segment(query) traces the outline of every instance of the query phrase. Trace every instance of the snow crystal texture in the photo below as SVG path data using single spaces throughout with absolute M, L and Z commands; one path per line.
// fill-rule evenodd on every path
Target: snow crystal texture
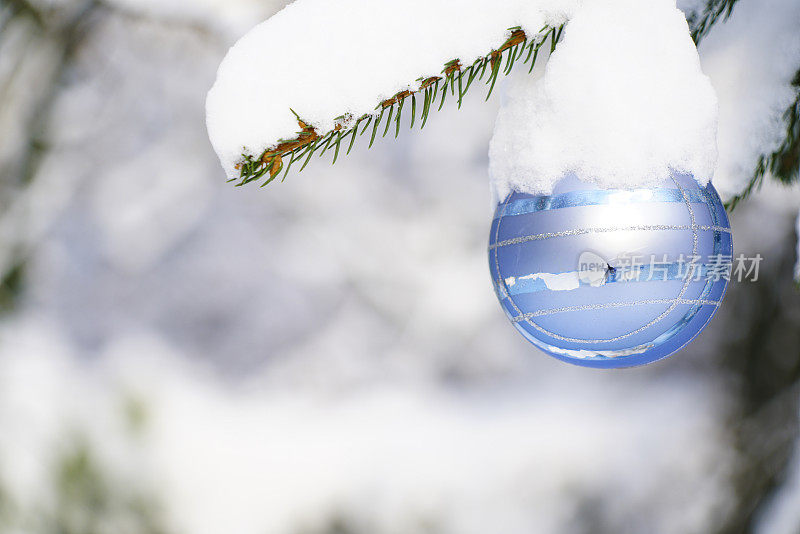
M 597 0 L 586 2 L 568 23 L 562 39 L 549 61 L 540 80 L 517 72 L 508 91 L 507 100 L 499 113 L 490 149 L 490 173 L 496 198 L 503 199 L 513 190 L 536 194 L 547 194 L 566 173 L 573 172 L 582 179 L 609 188 L 633 188 L 654 185 L 669 177 L 672 170 L 691 174 L 703 185 L 711 179 L 716 164 L 717 98 L 709 80 L 702 72 L 697 51 L 691 39 L 684 15 L 676 9 L 674 0 Z
M 300 128 L 290 108 L 321 132 L 332 130 L 338 117 L 348 113 L 355 117 L 374 112 L 377 104 L 402 90 L 418 88 L 420 77 L 439 75 L 445 63 L 457 57 L 466 65 L 501 45 L 509 35 L 509 27 L 519 26 L 533 35 L 546 23 L 560 24 L 573 14 L 581 0 L 507 0 L 493 4 L 482 0 L 406 0 L 399 10 L 397 3 L 389 0 L 298 0 L 249 32 L 230 50 L 219 69 L 217 79 L 207 98 L 207 122 L 210 139 L 229 177 L 236 176 L 235 164 L 241 160 L 243 154 L 258 155 L 282 138 L 293 138 Z M 458 16 L 469 11 L 474 16 Z

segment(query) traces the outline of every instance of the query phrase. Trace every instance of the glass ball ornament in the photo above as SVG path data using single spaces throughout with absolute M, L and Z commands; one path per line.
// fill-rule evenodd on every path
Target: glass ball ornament
M 708 324 L 724 297 L 730 275 L 732 252 L 732 238 L 727 213 L 713 185 L 702 187 L 689 175 L 676 174 L 656 188 L 629 190 L 606 190 L 569 175 L 559 182 L 550 196 L 513 192 L 497 206 L 491 229 L 489 248 L 489 263 L 496 294 L 510 321 L 528 341 L 559 360 L 587 367 L 616 368 L 647 364 L 669 356 L 688 344 Z

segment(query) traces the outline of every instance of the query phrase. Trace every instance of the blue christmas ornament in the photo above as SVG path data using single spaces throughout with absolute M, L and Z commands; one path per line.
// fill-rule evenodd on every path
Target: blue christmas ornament
M 668 356 L 689 343 L 710 320 L 723 299 L 731 271 L 732 239 L 727 214 L 713 185 L 702 187 L 690 176 L 676 175 L 657 188 L 633 190 L 601 190 L 574 177 L 563 178 L 548 197 L 515 192 L 497 206 L 490 237 L 489 261 L 496 294 L 513 325 L 533 344 L 562 361 L 590 367 L 613 368 L 646 364 Z

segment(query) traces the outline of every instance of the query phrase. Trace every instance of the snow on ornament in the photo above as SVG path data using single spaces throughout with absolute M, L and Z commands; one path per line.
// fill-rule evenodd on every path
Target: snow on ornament
M 712 184 L 701 186 L 691 176 L 675 174 L 658 187 L 632 190 L 602 189 L 569 176 L 558 183 L 551 195 L 536 195 L 514 192 L 498 205 L 492 225 L 489 246 L 489 263 L 496 294 L 513 325 L 533 344 L 562 361 L 593 367 L 623 367 L 646 364 L 670 355 L 691 341 L 708 323 L 725 295 L 732 252 L 732 240 L 726 212 Z

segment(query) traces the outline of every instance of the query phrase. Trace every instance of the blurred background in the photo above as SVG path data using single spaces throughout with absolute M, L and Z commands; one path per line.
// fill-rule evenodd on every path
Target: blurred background
M 452 103 L 431 116 L 424 132 L 404 132 L 367 150 L 365 141 L 333 168 L 327 158 L 264 189 L 228 185 L 205 133 L 204 100 L 222 57 L 238 36 L 286 4 L 278 0 L 0 0 L 0 532 L 42 534 L 260 534 L 800 533 L 800 294 L 794 287 L 800 190 L 769 181 L 733 212 L 735 252 L 763 256 L 758 282 L 734 283 L 720 312 L 697 341 L 672 358 L 646 367 L 608 373 L 567 366 L 538 352 L 511 328 L 493 294 L 485 261 L 491 211 L 486 156 L 501 95 L 484 104 L 481 90 L 472 90 L 460 111 Z M 720 96 L 720 165 L 714 184 L 727 199 L 744 190 L 761 158 L 786 142 L 786 111 L 798 97 L 792 80 L 800 65 L 800 5 L 794 0 L 685 1 L 679 4 L 696 24 L 709 5 L 723 13 L 700 44 L 701 59 Z

